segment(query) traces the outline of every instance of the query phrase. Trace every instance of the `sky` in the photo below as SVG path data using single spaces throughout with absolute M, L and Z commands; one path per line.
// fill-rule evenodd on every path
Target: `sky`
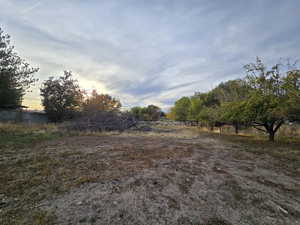
M 95 89 L 100 93 L 107 93 L 120 99 L 124 108 L 154 104 L 166 110 L 180 97 L 192 95 L 196 92 L 208 91 L 223 81 L 244 77 L 243 65 L 254 61 L 258 55 L 269 65 L 276 63 L 282 58 L 298 59 L 300 55 L 300 0 L 294 0 L 190 0 L 0 0 L 1 11 L 0 16 L 0 27 L 12 37 L 12 43 L 20 56 L 33 66 L 41 68 L 35 76 L 40 79 L 25 97 L 23 104 L 33 109 L 41 109 L 39 91 L 43 81 L 49 77 L 62 75 L 64 70 L 71 70 L 83 89 L 89 91 Z

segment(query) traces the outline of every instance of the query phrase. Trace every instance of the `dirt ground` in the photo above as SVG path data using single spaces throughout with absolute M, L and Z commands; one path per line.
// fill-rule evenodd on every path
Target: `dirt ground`
M 178 129 L 171 132 L 166 130 L 160 133 L 148 132 L 143 134 L 136 132 L 117 134 L 78 136 L 65 138 L 40 144 L 30 151 L 35 157 L 39 154 L 46 156 L 56 163 L 44 172 L 48 177 L 34 187 L 34 194 L 49 193 L 34 203 L 36 207 L 53 215 L 52 223 L 61 225 L 76 224 L 100 224 L 107 225 L 116 224 L 157 225 L 161 224 L 180 225 L 296 225 L 300 224 L 300 182 L 299 169 L 292 173 L 284 169 L 284 165 L 280 164 L 278 160 L 266 154 L 256 154 L 243 150 L 243 145 L 226 141 L 212 136 L 189 132 Z M 48 192 L 49 187 L 64 190 Z

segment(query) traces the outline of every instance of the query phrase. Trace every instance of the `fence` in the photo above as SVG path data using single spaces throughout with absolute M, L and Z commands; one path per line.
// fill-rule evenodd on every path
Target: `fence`
M 24 123 L 39 123 L 39 124 L 48 122 L 48 119 L 45 113 L 41 112 L 31 111 L 27 111 L 20 109 L 0 109 L 0 122 L 5 122 Z

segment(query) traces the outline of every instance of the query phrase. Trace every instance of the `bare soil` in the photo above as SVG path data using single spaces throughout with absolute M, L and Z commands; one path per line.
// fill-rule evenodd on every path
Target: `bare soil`
M 39 176 L 45 178 L 19 193 L 8 180 L 6 189 L 1 186 L 3 194 L 9 197 L 16 196 L 30 203 L 30 198 L 36 198 L 34 194 L 43 196 L 30 204 L 42 211 L 52 215 L 48 222 L 61 225 L 74 224 L 117 224 L 156 225 L 160 224 L 205 225 L 300 225 L 300 183 L 299 170 L 288 171 L 279 160 L 267 154 L 256 154 L 250 151 L 246 151 L 242 145 L 211 136 L 176 129 L 171 132 L 128 133 L 118 134 L 80 136 L 64 138 L 59 140 L 46 142 L 31 149 L 23 150 L 24 154 L 18 157 L 47 157 L 44 161 L 40 159 L 41 166 L 36 169 L 43 171 Z M 1 209 L 5 212 L 10 207 L 14 204 L 8 204 Z M 21 175 L 13 179 L 17 185 Z

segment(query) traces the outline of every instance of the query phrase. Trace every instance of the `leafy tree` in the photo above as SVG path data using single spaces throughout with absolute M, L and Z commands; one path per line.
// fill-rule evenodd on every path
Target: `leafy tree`
M 159 120 L 162 114 L 162 110 L 157 106 L 153 105 L 148 105 L 146 109 L 146 115 L 148 115 L 148 120 L 152 121 L 156 121 Z
M 175 116 L 175 120 L 180 121 L 186 121 L 188 118 L 190 108 L 191 104 L 190 98 L 186 97 L 183 97 L 181 98 L 175 102 L 174 110 Z
M 189 112 L 189 119 L 201 122 L 201 124 L 210 127 L 210 129 L 214 129 L 212 128 L 217 125 L 219 126 L 221 123 L 219 120 L 219 108 L 220 102 L 218 98 L 218 97 L 214 91 L 211 91 L 207 93 L 195 93 L 195 95 L 190 98 L 191 100 L 191 104 Z
M 166 114 L 166 118 L 170 120 L 175 120 L 175 109 L 176 108 L 172 107 L 170 109 Z
M 149 105 L 146 107 L 134 107 L 129 111 L 133 114 L 135 118 L 139 120 L 152 121 L 156 121 L 160 119 L 162 117 L 163 113 L 161 109 L 157 106 L 153 105 Z
M 132 108 L 131 107 L 130 114 L 131 112 L 133 116 L 138 120 L 143 120 L 142 109 L 142 107 L 137 106 Z
M 113 97 L 107 94 L 98 94 L 96 90 L 93 90 L 91 96 L 86 98 L 83 104 L 83 111 L 87 113 L 94 113 L 106 111 L 107 112 L 115 112 L 120 110 L 121 106 L 121 105 L 120 101 Z
M 245 120 L 241 113 L 243 105 L 245 99 L 246 100 L 250 92 L 251 88 L 245 80 L 237 79 L 236 80 L 232 80 L 222 83 L 212 90 L 215 94 L 220 104 L 220 116 L 219 120 L 224 124 L 228 124 L 234 126 L 236 135 L 238 134 L 240 127 L 246 125 Z
M 220 124 L 219 119 L 219 107 L 203 107 L 199 114 L 198 115 L 198 120 L 207 126 L 212 130 L 213 130 L 214 126 Z
M 220 118 L 219 118 L 223 123 L 232 125 L 235 129 L 235 133 L 238 134 L 239 132 L 240 127 L 247 124 L 247 120 L 241 112 L 243 112 L 245 105 L 245 101 L 233 101 L 231 102 L 226 102 L 221 105 L 220 110 Z
M 40 89 L 42 98 L 42 104 L 44 107 L 45 111 L 48 115 L 49 119 L 54 122 L 61 122 L 65 120 L 70 119 L 74 117 L 75 113 L 79 111 L 82 104 L 83 94 L 76 80 L 72 79 L 72 72 L 65 71 L 63 76 L 56 79 L 55 80 L 53 76 L 44 82 L 42 88 Z
M 268 69 L 267 68 L 260 58 L 257 58 L 256 63 L 251 63 L 246 65 L 245 68 L 247 74 L 246 81 L 251 86 L 251 91 L 248 98 L 245 102 L 243 109 L 241 112 L 245 120 L 254 127 L 259 130 L 266 132 L 269 136 L 269 140 L 273 142 L 276 133 L 285 121 L 286 121 L 296 114 L 290 113 L 294 110 L 293 101 L 297 108 L 299 107 L 299 101 L 297 104 L 297 96 L 299 96 L 299 75 L 291 75 L 291 72 L 281 72 L 281 68 L 284 65 L 278 64 L 274 65 L 272 68 Z
M 20 58 L 14 50 L 14 46 L 11 45 L 10 40 L 10 36 L 4 33 L 4 32 L 0 27 L 0 107 L 8 107 L 15 108 L 19 107 L 22 103 L 23 97 L 28 89 L 37 81 L 32 75 L 40 69 L 30 67 L 30 65 Z
M 287 75 L 285 79 L 284 87 L 287 93 L 288 97 L 287 103 L 288 107 L 288 119 L 291 121 L 300 121 L 300 70 L 292 70 L 287 72 Z
M 203 102 L 200 95 L 198 93 L 190 98 L 190 105 L 188 117 L 188 120 L 195 121 L 199 121 L 199 117 L 198 116 L 201 111 L 203 108 Z
M 226 102 L 232 102 L 246 99 L 248 96 L 249 92 L 251 88 L 250 87 L 245 80 L 239 79 L 235 79 L 237 80 L 230 80 L 226 82 L 223 82 L 216 87 L 210 92 L 213 92 L 217 99 L 220 104 Z

